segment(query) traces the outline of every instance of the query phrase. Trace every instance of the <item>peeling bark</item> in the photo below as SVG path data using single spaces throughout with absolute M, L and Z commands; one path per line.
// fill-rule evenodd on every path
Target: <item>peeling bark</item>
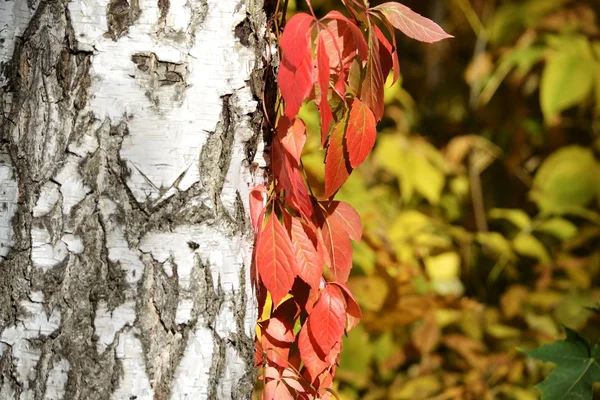
M 0 2 L 0 272 L 0 399 L 248 399 L 254 385 L 253 342 L 256 311 L 249 273 L 253 237 L 248 220 L 248 193 L 254 179 L 249 168 L 262 147 L 261 118 L 256 77 L 260 76 L 266 21 L 262 0 L 81 0 L 9 0 Z

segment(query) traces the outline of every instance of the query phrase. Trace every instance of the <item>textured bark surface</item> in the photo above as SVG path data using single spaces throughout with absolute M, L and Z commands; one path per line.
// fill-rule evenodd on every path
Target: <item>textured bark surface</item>
M 0 0 L 0 8 L 0 242 L 0 399 L 248 399 L 254 385 L 253 342 L 256 313 L 249 273 L 253 239 L 248 219 L 248 192 L 254 178 L 249 168 L 259 148 L 261 119 L 257 99 L 250 88 L 263 60 L 265 19 L 262 0 L 46 0 Z

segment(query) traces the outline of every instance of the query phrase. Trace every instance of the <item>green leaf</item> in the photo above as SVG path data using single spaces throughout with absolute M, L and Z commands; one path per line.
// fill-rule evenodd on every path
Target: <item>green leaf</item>
M 536 238 L 532 235 L 526 234 L 518 234 L 513 240 L 513 245 L 516 252 L 522 255 L 534 258 L 543 263 L 548 264 L 551 262 L 548 252 L 542 243 Z
M 567 339 L 554 342 L 533 350 L 523 350 L 527 355 L 544 362 L 551 362 L 557 365 L 547 379 L 537 386 L 542 393 L 542 400 L 578 400 L 593 399 L 593 383 L 600 381 L 600 348 L 597 344 L 591 351 L 588 341 L 572 329 L 566 328 Z
M 594 306 L 584 307 L 588 310 L 597 314 L 600 314 L 600 305 L 598 305 Z
M 577 233 L 577 226 L 571 222 L 567 220 L 562 218 L 557 217 L 555 218 L 551 218 L 543 222 L 535 228 L 536 231 L 543 232 L 562 240 L 566 240 L 574 237 Z
M 587 98 L 590 94 L 593 87 L 596 68 L 594 60 L 586 55 L 566 50 L 562 50 L 551 54 L 543 71 L 540 86 L 540 98 L 541 106 L 544 116 L 547 121 L 558 114 L 567 109 L 578 104 Z
M 580 146 L 568 146 L 560 149 L 548 157 L 540 167 L 534 179 L 531 197 L 538 205 L 543 213 L 565 213 L 571 209 L 582 208 L 589 204 L 597 195 L 600 184 L 600 168 L 591 150 Z
M 490 219 L 503 219 L 507 220 L 513 224 L 520 229 L 524 229 L 531 224 L 531 220 L 528 214 L 524 211 L 520 209 L 504 209 L 497 208 L 490 210 L 489 215 Z

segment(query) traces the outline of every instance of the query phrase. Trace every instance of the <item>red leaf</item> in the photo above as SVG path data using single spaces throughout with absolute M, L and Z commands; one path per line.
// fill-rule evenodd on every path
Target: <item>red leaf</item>
M 321 353 L 319 348 L 309 332 L 307 323 L 305 324 L 300 331 L 298 338 L 298 346 L 302 360 L 306 369 L 308 372 L 311 382 L 315 380 L 329 365 L 325 360 L 325 355 Z
M 278 370 L 273 367 L 267 367 L 265 370 L 265 376 L 267 380 L 265 384 L 264 394 L 266 400 L 294 400 L 294 396 L 290 392 L 287 386 L 283 382 L 280 375 Z
M 287 233 L 275 215 L 271 214 L 268 218 L 257 245 L 257 267 L 261 278 L 265 286 L 272 295 L 274 306 L 278 304 L 284 296 L 288 293 L 292 286 L 294 281 L 295 260 L 291 243 Z
M 393 53 L 393 48 L 389 41 L 380 29 L 376 26 L 374 26 L 374 30 L 378 39 L 379 43 L 379 54 L 382 67 L 382 74 L 385 80 L 393 66 L 393 59 L 392 61 Z M 394 30 L 390 33 L 394 36 Z
M 297 279 L 294 284 L 292 290 L 293 295 L 296 302 L 300 307 L 308 313 L 311 313 L 315 303 L 318 299 L 319 291 L 318 287 L 314 288 L 300 279 Z
M 358 303 L 356 299 L 346 285 L 340 282 L 333 282 L 331 283 L 339 287 L 342 291 L 344 295 L 346 302 L 346 311 L 348 315 L 347 327 L 347 331 L 349 331 L 357 325 L 362 317 L 362 312 Z
M 321 294 L 307 320 L 308 329 L 322 353 L 328 355 L 336 343 L 340 342 L 345 329 L 346 321 L 345 301 L 339 289 L 332 285 L 327 285 Z
M 323 37 L 320 35 L 318 39 L 317 48 L 317 62 L 319 85 L 321 94 L 319 104 L 321 123 L 321 130 L 323 137 L 326 137 L 329 131 L 330 125 L 333 120 L 333 115 L 328 100 L 329 84 L 330 78 L 329 57 L 325 46 Z
M 325 48 L 329 58 L 329 63 L 331 74 L 336 75 L 338 79 L 334 79 L 334 89 L 343 100 L 345 94 L 346 77 L 353 61 L 357 58 L 357 53 L 362 61 L 366 61 L 368 56 L 368 47 L 362 32 L 358 26 L 352 21 L 337 11 L 331 11 L 321 21 L 327 21 L 324 29 L 321 30 L 320 35 L 323 39 Z
M 278 318 L 274 316 L 262 324 L 261 337 L 261 347 L 268 360 L 273 363 L 285 368 L 289 367 L 289 357 L 291 344 L 296 340 L 292 328 L 293 324 L 285 314 L 283 318 Z M 284 305 L 287 303 L 293 303 L 288 300 L 282 304 Z M 276 311 L 279 310 L 280 306 Z
M 391 84 L 392 85 L 397 82 L 399 77 L 400 71 L 399 59 L 398 59 L 396 39 L 395 31 L 392 25 L 384 18 L 382 18 L 382 22 L 386 27 L 392 38 L 392 44 L 390 45 L 388 40 L 379 29 L 377 29 L 380 45 L 382 44 L 389 53 L 391 57 L 392 67 L 394 74 Z M 387 78 L 387 73 L 383 75 Z M 384 55 L 381 55 L 383 60 Z
M 296 272 L 298 276 L 313 288 L 318 289 L 324 266 L 324 258 L 322 252 L 318 252 L 318 242 L 315 232 L 307 225 L 297 218 L 285 213 L 285 219 L 286 227 L 290 235 L 293 250 L 295 255 L 297 268 Z
M 274 175 L 282 189 L 286 190 L 286 198 L 291 206 L 298 211 L 308 217 L 312 216 L 312 203 L 305 183 L 296 161 L 292 155 L 284 148 L 280 140 L 273 140 L 272 149 L 271 165 Z M 280 122 L 285 125 L 287 118 Z
M 255 231 L 255 232 L 259 231 L 262 226 L 265 214 L 265 210 L 267 201 L 267 189 L 261 184 L 252 189 L 250 193 L 250 210 L 252 225 Z
M 367 157 L 375 143 L 376 135 L 376 123 L 375 118 L 371 110 L 363 103 L 359 100 L 355 98 L 352 104 L 349 116 L 346 132 L 346 141 L 350 164 L 354 168 L 358 167 Z
M 335 20 L 327 23 L 327 29 L 323 31 L 322 35 L 324 36 L 327 51 L 330 57 L 330 67 L 335 68 L 341 64 L 347 68 L 358 53 L 363 61 L 367 60 L 369 50 L 367 43 L 360 28 L 352 21 L 337 11 L 331 11 L 321 20 Z
M 292 328 L 301 310 L 294 298 L 293 297 L 287 299 L 277 306 L 277 307 L 272 314 L 271 319 L 277 319 L 283 322 L 287 327 Z M 294 284 L 291 292 L 294 293 Z
M 339 282 L 346 282 L 350 273 L 352 266 L 352 246 L 350 236 L 346 230 L 347 226 L 341 223 L 338 219 L 328 216 L 322 216 L 320 222 L 321 232 L 324 244 L 327 251 L 329 268 Z
M 431 20 L 416 13 L 409 8 L 401 4 L 393 2 L 388 2 L 375 7 L 371 10 L 378 11 L 384 15 L 393 26 L 401 31 L 409 37 L 424 42 L 431 43 L 439 41 L 453 36 L 446 33 L 441 27 Z
M 379 51 L 379 42 L 376 38 L 376 36 L 371 33 L 369 43 L 370 56 L 367 62 L 366 73 L 361 87 L 360 98 L 372 111 L 377 121 L 378 121 L 382 118 L 384 109 L 384 86 L 385 78 L 383 74 Z
M 286 24 L 280 40 L 280 46 L 284 53 L 284 59 L 291 65 L 295 67 L 301 64 L 304 60 L 306 56 L 306 53 L 310 53 L 310 35 L 315 19 L 310 14 L 302 13 L 298 13 L 288 20 Z
M 295 390 L 299 393 L 305 393 L 306 389 L 302 386 L 300 382 L 299 383 L 300 378 L 297 373 L 293 370 L 289 368 L 287 368 L 283 371 L 282 378 L 283 376 L 283 381 L 291 388 Z
M 319 385 L 318 385 L 321 391 L 327 393 L 329 393 L 325 391 L 326 388 L 330 388 L 333 382 L 333 378 L 335 373 L 335 365 L 331 365 L 333 366 L 329 369 L 323 372 L 318 378 Z
M 283 54 L 279 70 L 278 81 L 281 94 L 286 104 L 285 113 L 288 117 L 292 118 L 297 114 L 302 103 L 309 96 L 313 83 L 313 71 L 311 41 L 311 35 L 312 25 L 315 21 L 313 17 L 307 14 L 299 13 L 294 16 L 290 19 L 285 27 L 281 37 L 280 44 Z
M 344 229 L 352 240 L 359 242 L 362 236 L 362 225 L 360 216 L 356 210 L 348 203 L 341 201 L 333 201 L 323 205 L 330 217 L 336 219 Z
M 293 331 L 291 326 L 282 320 L 278 318 L 271 318 L 264 322 L 262 332 L 268 335 L 275 340 L 286 343 L 292 343 L 295 339 Z
M 285 101 L 285 113 L 288 117 L 292 118 L 296 116 L 303 102 L 310 94 L 313 84 L 313 72 L 312 59 L 309 53 L 309 57 L 298 67 L 294 68 L 288 67 L 287 63 L 283 61 L 280 66 L 278 77 L 279 87 L 282 96 Z
M 336 193 L 339 188 L 343 185 L 348 178 L 352 170 L 348 162 L 348 158 L 347 153 L 344 148 L 344 135 L 347 122 L 345 118 L 335 126 L 330 138 L 325 163 L 325 197 L 329 197 Z
M 302 120 L 298 118 L 293 120 L 293 124 L 291 124 L 289 119 L 283 115 L 278 122 L 277 131 L 283 147 L 299 165 L 301 156 L 306 140 L 306 126 Z

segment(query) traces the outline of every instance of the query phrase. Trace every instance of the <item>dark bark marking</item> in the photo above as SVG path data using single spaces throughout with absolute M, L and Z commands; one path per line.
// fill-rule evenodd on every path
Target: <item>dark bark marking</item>
M 221 96 L 222 100 L 222 108 L 221 117 L 215 132 L 209 132 L 209 136 L 201 151 L 200 158 L 200 174 L 202 183 L 207 187 L 213 188 L 212 197 L 221 210 L 222 207 L 220 197 L 231 160 L 235 135 L 233 131 L 233 126 L 231 106 L 230 101 L 231 95 Z M 217 163 L 214 162 L 214 155 L 219 154 Z
M 146 89 L 145 95 L 158 111 L 165 111 L 182 105 L 184 98 L 185 92 L 188 86 L 186 82 L 188 73 L 187 64 L 175 63 L 161 60 L 153 53 L 137 53 L 132 56 L 132 61 L 140 72 L 133 76 L 141 87 Z M 171 103 L 166 104 L 161 104 L 159 99 L 165 97 L 165 93 L 170 94 Z
M 160 12 L 159 17 L 158 23 L 161 31 L 164 30 L 164 27 L 166 23 L 166 19 L 168 15 L 170 4 L 170 0 L 158 0 L 157 3 Z
M 237 37 L 242 45 L 248 47 L 251 45 L 250 36 L 254 34 L 252 27 L 248 18 L 246 18 L 240 23 L 235 27 L 235 37 Z
M 141 12 L 139 4 L 139 0 L 130 0 L 130 3 L 126 0 L 111 0 L 107 6 L 106 11 L 107 22 L 108 30 L 104 36 L 109 37 L 116 41 L 121 37 L 127 34 L 129 27 L 133 25 L 138 19 Z

